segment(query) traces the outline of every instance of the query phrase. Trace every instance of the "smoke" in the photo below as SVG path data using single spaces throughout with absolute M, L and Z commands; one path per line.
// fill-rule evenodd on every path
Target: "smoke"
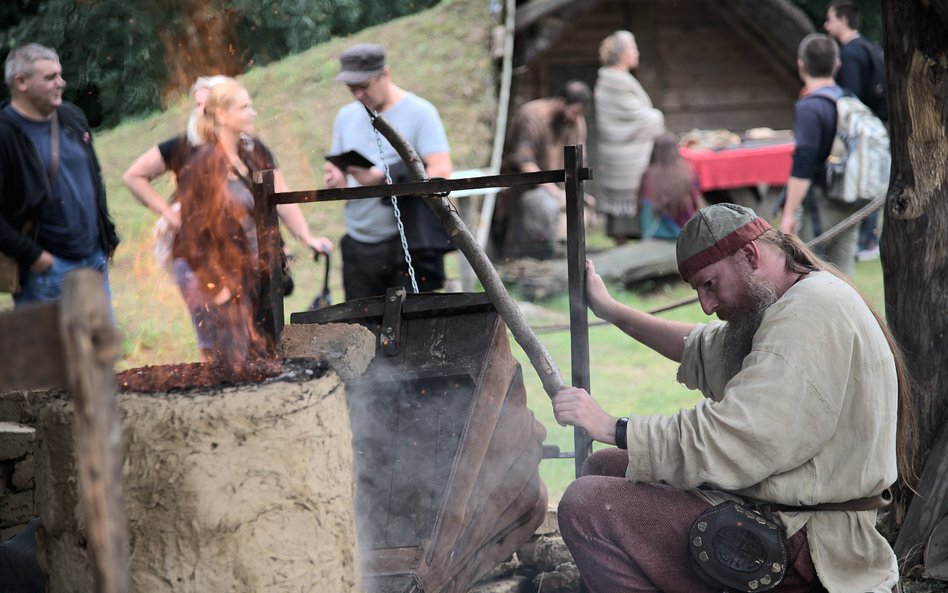
M 508 535 L 518 528 L 530 533 L 546 514 L 545 492 L 538 471 L 545 431 L 526 407 L 526 396 L 520 368 L 512 357 L 506 332 L 491 309 L 442 311 L 433 303 L 467 295 L 409 295 L 402 310 L 412 309 L 411 319 L 401 319 L 400 352 L 390 358 L 379 352 L 363 376 L 347 382 L 346 391 L 353 437 L 357 524 L 364 581 L 369 592 L 406 590 L 416 574 L 423 574 L 425 584 L 433 590 L 462 591 L 474 580 L 510 554 L 522 541 Z M 378 333 L 378 318 L 357 320 Z M 410 302 L 432 302 L 431 311 L 421 311 Z

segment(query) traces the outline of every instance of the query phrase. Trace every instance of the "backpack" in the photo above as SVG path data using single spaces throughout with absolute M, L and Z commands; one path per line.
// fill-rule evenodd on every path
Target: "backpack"
M 827 199 L 848 204 L 863 205 L 888 192 L 891 158 L 888 133 L 884 124 L 869 108 L 852 95 L 845 94 L 837 98 L 831 94 L 818 91 L 814 95 L 833 101 L 837 111 L 837 127 L 831 150 L 825 164 L 826 174 L 825 183 Z

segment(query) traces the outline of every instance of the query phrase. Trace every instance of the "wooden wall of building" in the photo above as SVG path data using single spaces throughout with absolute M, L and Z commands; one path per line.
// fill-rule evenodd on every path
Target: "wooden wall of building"
M 795 64 L 785 64 L 767 51 L 750 27 L 715 0 L 601 0 L 585 13 L 575 16 L 552 47 L 531 63 L 522 65 L 516 72 L 515 106 L 526 100 L 555 93 L 565 80 L 579 78 L 594 86 L 598 66 L 598 46 L 602 39 L 617 29 L 628 29 L 636 35 L 641 55 L 637 76 L 656 106 L 665 112 L 667 128 L 683 133 L 693 128 L 709 129 L 724 128 L 740 133 L 748 128 L 765 126 L 778 129 L 791 127 L 794 102 L 802 85 L 795 75 Z M 590 129 L 594 135 L 595 112 L 588 114 Z M 531 31 L 517 41 L 522 45 Z

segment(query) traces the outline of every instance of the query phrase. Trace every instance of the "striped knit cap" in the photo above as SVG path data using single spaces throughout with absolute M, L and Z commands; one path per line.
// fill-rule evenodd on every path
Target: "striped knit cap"
M 683 279 L 687 282 L 693 274 L 707 266 L 733 254 L 742 247 L 773 227 L 767 221 L 761 218 L 751 209 L 743 206 L 727 203 L 721 203 L 703 208 L 687 221 L 680 233 L 677 242 L 677 258 L 679 271 Z

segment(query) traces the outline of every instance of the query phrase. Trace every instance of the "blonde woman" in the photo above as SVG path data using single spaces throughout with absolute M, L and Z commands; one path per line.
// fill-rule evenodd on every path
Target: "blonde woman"
M 664 117 L 661 111 L 654 108 L 648 95 L 630 71 L 639 66 L 639 52 L 633 34 L 628 31 L 617 31 L 602 41 L 598 51 L 602 66 L 599 70 L 594 92 L 598 149 L 597 153 L 596 174 L 599 190 L 597 197 L 597 210 L 606 216 L 608 234 L 619 244 L 624 243 L 626 239 L 639 236 L 639 226 L 636 219 L 639 185 L 651 155 L 654 139 L 664 131 Z
M 140 202 L 158 215 L 165 234 L 170 237 L 180 225 L 180 215 L 174 201 L 170 201 L 156 191 L 152 184 L 155 179 L 169 171 L 177 178 L 203 142 L 198 133 L 197 124 L 201 116 L 209 93 L 218 83 L 234 80 L 230 77 L 218 75 L 207 77 L 199 77 L 190 90 L 192 110 L 189 116 L 185 132 L 153 146 L 139 156 L 123 174 L 123 182 Z M 282 204 L 277 207 L 280 218 L 297 240 L 316 252 L 327 253 L 332 250 L 332 242 L 325 237 L 313 236 L 298 204 Z M 280 192 L 288 190 L 285 179 L 278 169 L 275 173 L 275 191 Z M 254 139 L 254 143 L 261 143 L 259 139 Z
M 235 79 L 227 79 L 215 85 L 208 94 L 203 111 L 197 121 L 197 131 L 201 146 L 180 173 L 177 195 L 181 208 L 181 222 L 172 250 L 175 276 L 190 311 L 204 361 L 238 362 L 265 354 L 267 344 L 255 324 L 259 303 L 257 243 L 250 178 L 256 170 L 277 169 L 276 161 L 267 147 L 253 138 L 255 114 L 248 91 Z

